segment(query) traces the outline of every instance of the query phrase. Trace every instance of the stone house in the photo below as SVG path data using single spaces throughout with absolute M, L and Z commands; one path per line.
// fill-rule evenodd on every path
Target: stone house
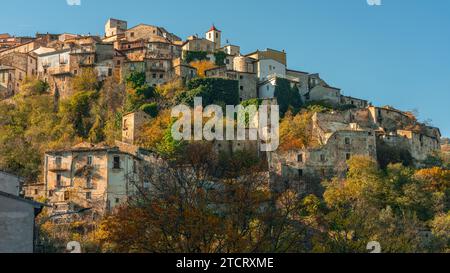
M 128 201 L 142 185 L 141 177 L 139 173 L 143 164 L 142 155 L 150 156 L 150 153 L 138 147 L 119 142 L 114 147 L 82 143 L 69 149 L 49 151 L 45 154 L 44 173 L 45 197 L 49 199 L 54 212 L 63 212 L 71 210 L 77 207 L 91 207 L 99 214 L 103 214 Z
M 111 37 L 119 35 L 125 33 L 125 32 L 128 28 L 128 24 L 127 21 L 110 18 L 105 25 L 105 37 Z
M 205 38 L 200 38 L 196 35 L 190 36 L 182 45 L 182 49 L 184 52 L 189 51 L 201 51 L 211 53 L 219 51 L 221 47 L 222 32 L 213 25 L 205 34 Z
M 155 26 L 144 24 L 141 24 L 129 29 L 124 32 L 125 36 L 124 39 L 130 42 L 136 41 L 139 40 L 148 40 L 154 37 L 160 37 L 168 39 L 170 41 L 180 41 L 181 39 L 177 36 L 174 34 L 169 32 L 165 29 L 162 27 Z
M 181 58 L 177 58 L 172 60 L 172 64 L 171 79 L 180 78 L 184 81 L 189 80 L 197 76 L 198 74 L 197 69 L 183 62 Z
M 240 54 L 240 46 L 234 45 L 229 44 L 222 47 L 221 50 L 227 54 L 227 55 L 234 56 L 239 56 Z
M 12 67 L 8 66 L 0 65 L 0 99 L 3 99 L 8 98 L 19 92 L 20 83 L 16 83 L 16 69 Z
M 374 131 L 368 128 L 362 128 L 354 124 L 337 124 L 334 122 L 318 122 L 322 119 L 316 116 L 312 118 L 313 126 L 313 133 L 317 140 L 318 144 L 312 147 L 302 149 L 285 151 L 277 151 L 268 155 L 269 163 L 269 167 L 272 173 L 282 181 L 288 181 L 297 183 L 297 186 L 305 187 L 304 183 L 309 182 L 315 179 L 319 179 L 318 181 L 336 176 L 344 176 L 348 168 L 346 163 L 351 157 L 356 155 L 367 156 L 376 160 L 376 135 Z
M 136 145 L 135 141 L 140 138 L 142 131 L 142 126 L 150 120 L 150 116 L 145 113 L 146 112 L 140 111 L 135 111 L 137 112 L 132 112 L 124 115 L 122 123 L 122 142 L 132 145 Z
M 36 76 L 37 64 L 37 60 L 33 55 L 29 54 L 16 52 L 14 52 L 1 56 L 0 57 L 0 95 L 3 99 L 14 95 L 20 92 L 21 86 L 27 77 L 32 77 Z
M 353 106 L 357 108 L 365 108 L 369 106 L 369 104 L 367 100 L 365 100 L 348 96 L 341 95 L 341 99 L 340 104 L 343 105 L 349 105 Z

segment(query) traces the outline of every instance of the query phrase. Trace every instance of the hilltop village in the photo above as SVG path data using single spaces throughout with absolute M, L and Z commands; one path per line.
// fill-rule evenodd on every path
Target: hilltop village
M 6 102 L 20 94 L 27 79 L 36 78 L 48 85 L 48 92 L 54 97 L 55 103 L 73 96 L 72 79 L 82 74 L 85 69 L 94 70 L 100 83 L 112 78 L 124 83 L 133 73 L 145 74 L 145 84 L 155 88 L 180 80 L 185 83 L 197 79 L 223 79 L 233 83 L 238 93 L 237 102 L 257 101 L 261 103 L 288 105 L 293 103 L 288 92 L 292 92 L 305 105 L 318 103 L 329 106 L 332 110 L 315 112 L 310 116 L 311 136 L 314 140 L 314 145 L 285 149 L 269 153 L 259 152 L 259 141 L 219 141 L 214 143 L 215 150 L 232 154 L 241 150 L 249 150 L 267 162 L 267 179 L 280 187 L 287 184 L 293 185 L 301 193 L 310 192 L 322 180 L 345 175 L 348 169 L 347 161 L 357 155 L 370 157 L 376 160 L 380 150 L 389 147 L 401 148 L 409 154 L 414 165 L 419 166 L 441 148 L 441 134 L 439 129 L 419 122 L 413 114 L 386 106 L 374 106 L 365 99 L 346 96 L 342 90 L 327 83 L 319 74 L 295 70 L 288 66 L 288 54 L 283 50 L 267 49 L 246 53 L 241 51 L 240 46 L 223 41 L 222 31 L 213 25 L 203 36 L 193 35 L 184 40 L 162 27 L 144 24 L 131 27 L 123 20 L 108 19 L 103 37 L 65 33 L 61 34 L 38 34 L 34 37 L 14 37 L 7 34 L 0 34 L 0 98 Z M 164 159 L 153 152 L 140 147 L 138 139 L 144 137 L 141 127 L 151 120 L 151 114 L 141 109 L 122 115 L 122 139 L 117 139 L 115 145 L 95 144 L 85 141 L 70 148 L 45 151 L 41 179 L 31 184 L 17 186 L 26 197 L 35 199 L 46 198 L 55 213 L 73 210 L 74 204 L 84 207 L 94 207 L 105 213 L 126 202 L 135 191 L 132 186 L 138 184 L 145 188 L 151 187 L 141 174 L 156 166 L 165 166 Z

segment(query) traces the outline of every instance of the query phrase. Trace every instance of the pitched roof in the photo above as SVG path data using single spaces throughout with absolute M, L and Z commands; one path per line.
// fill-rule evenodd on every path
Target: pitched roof
M 36 208 L 48 207 L 52 207 L 51 206 L 43 203 L 41 203 L 31 200 L 19 197 L 19 196 L 14 195 L 0 191 L 0 196 L 1 196 L 15 200 L 27 203 L 31 205 Z
M 213 24 L 209 31 L 208 32 L 214 31 L 221 32 L 221 31 L 216 28 L 214 24 Z

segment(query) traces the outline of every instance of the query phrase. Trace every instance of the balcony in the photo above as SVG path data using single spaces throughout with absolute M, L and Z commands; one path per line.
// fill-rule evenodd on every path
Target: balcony
M 69 164 L 65 163 L 49 162 L 48 165 L 48 170 L 51 172 L 65 172 L 70 170 L 70 168 Z
M 53 75 L 67 74 L 70 73 L 70 66 L 68 65 L 61 65 L 57 67 L 47 68 L 48 74 Z

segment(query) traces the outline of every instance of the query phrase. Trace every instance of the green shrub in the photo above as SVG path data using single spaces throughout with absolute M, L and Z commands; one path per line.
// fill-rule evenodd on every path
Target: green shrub
M 202 97 L 204 106 L 212 104 L 238 105 L 240 101 L 239 94 L 238 85 L 238 81 L 232 80 L 223 79 L 215 78 L 197 78 L 192 80 L 187 83 L 187 87 L 188 91 L 181 93 L 177 100 L 180 103 L 184 103 L 193 106 L 195 96 L 196 97 Z
M 302 105 L 303 104 L 299 90 L 296 86 L 292 87 L 289 81 L 281 78 L 277 78 L 276 83 L 275 94 L 274 94 L 277 99 L 280 109 L 280 115 L 283 116 L 290 108 L 293 113 L 297 113 Z
M 187 51 L 185 54 L 184 58 L 185 62 L 190 63 L 197 60 L 197 61 L 206 60 L 207 60 L 207 57 L 208 53 L 204 51 Z
M 221 66 L 225 65 L 225 60 L 227 56 L 228 55 L 224 52 L 220 51 L 215 53 L 214 52 L 215 59 L 215 63 L 217 66 Z
M 156 103 L 146 103 L 148 104 L 144 104 L 139 108 L 142 112 L 143 111 L 149 115 L 154 118 L 158 115 L 158 107 Z

